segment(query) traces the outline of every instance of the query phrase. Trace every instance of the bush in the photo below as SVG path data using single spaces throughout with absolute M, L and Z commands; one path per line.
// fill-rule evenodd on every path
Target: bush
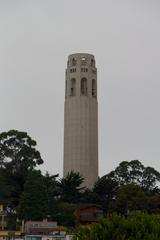
M 130 213 L 127 217 L 115 214 L 108 215 L 107 217 L 94 224 L 86 226 L 82 226 L 79 228 L 76 236 L 75 239 L 84 240 L 159 240 L 160 238 L 160 216 L 158 215 L 150 215 L 146 213 L 138 212 L 133 212 L 135 213 Z

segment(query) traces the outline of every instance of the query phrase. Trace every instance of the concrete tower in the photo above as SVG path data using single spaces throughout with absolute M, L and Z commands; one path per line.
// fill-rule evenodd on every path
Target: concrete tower
M 84 185 L 89 188 L 92 188 L 94 183 L 98 177 L 98 114 L 97 91 L 97 69 L 96 69 L 94 56 L 89 54 L 84 53 L 77 53 L 69 56 L 67 65 L 65 81 L 65 102 L 64 125 L 64 177 L 69 172 L 73 171 L 78 172 L 85 178 Z

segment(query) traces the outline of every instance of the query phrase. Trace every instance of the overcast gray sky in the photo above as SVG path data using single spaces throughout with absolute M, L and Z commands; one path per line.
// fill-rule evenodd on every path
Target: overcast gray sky
M 91 53 L 95 55 L 98 71 L 99 131 L 99 174 L 103 175 L 113 169 L 123 160 L 140 159 L 145 166 L 149 165 L 160 171 L 160 0 L 53 0 L 0 0 L 0 110 L 1 114 L 0 121 L 0 132 L 12 129 L 27 131 L 30 136 L 36 140 L 44 161 L 42 171 L 48 170 L 51 174 L 60 173 L 62 176 L 63 156 L 63 118 L 64 96 L 64 73 L 68 55 L 72 53 L 81 52 Z

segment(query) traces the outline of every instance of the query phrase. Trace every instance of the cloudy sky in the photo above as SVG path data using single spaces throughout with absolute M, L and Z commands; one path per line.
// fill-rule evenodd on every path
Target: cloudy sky
M 62 176 L 63 154 L 63 132 L 64 84 L 64 73 L 68 55 L 72 53 L 81 52 L 91 53 L 95 55 L 98 71 L 99 131 L 99 174 L 103 175 L 113 169 L 123 160 L 140 159 L 145 166 L 152 166 L 160 171 L 160 0 L 55 0 L 0 0 L 0 128 L 0 132 L 12 129 L 27 131 L 30 136 L 36 140 L 45 164 L 40 168 L 44 171 L 48 170 L 52 174 L 58 173 Z

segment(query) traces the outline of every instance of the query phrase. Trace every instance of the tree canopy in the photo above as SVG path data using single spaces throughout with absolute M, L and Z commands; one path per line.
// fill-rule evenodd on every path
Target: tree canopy
M 20 196 L 23 191 L 24 184 L 29 173 L 31 171 L 38 165 L 43 163 L 40 153 L 36 148 L 36 141 L 31 138 L 27 133 L 15 130 L 9 130 L 11 131 L 1 133 L 0 136 L 0 181 L 0 201 L 9 209 L 14 210 L 19 203 Z
M 67 226 L 74 226 L 75 223 L 74 210 L 82 204 L 90 205 L 95 204 L 101 207 L 105 214 L 117 212 L 127 216 L 131 211 L 138 210 L 145 211 L 149 213 L 160 213 L 160 191 L 159 187 L 160 177 L 160 173 L 152 167 L 149 166 L 145 167 L 139 160 L 125 161 L 121 162 L 113 171 L 99 178 L 92 189 L 85 188 L 83 176 L 79 173 L 71 172 L 65 177 L 59 179 L 58 175 L 43 174 L 37 167 L 43 163 L 40 153 L 37 149 L 36 142 L 25 132 L 15 130 L 11 130 L 0 134 L 0 204 L 3 204 L 6 208 L 10 217 L 10 229 L 12 229 L 16 218 L 24 219 L 39 220 L 45 218 L 52 220 L 57 220 L 59 224 Z
M 21 219 L 28 220 L 32 219 L 33 220 L 42 220 L 47 217 L 47 194 L 43 176 L 42 176 L 40 171 L 36 171 L 32 170 L 28 175 L 26 181 L 24 185 L 24 190 L 21 196 L 19 204 L 17 208 L 18 214 L 20 218 Z
M 114 201 L 113 200 L 110 204 L 110 212 L 113 211 L 126 215 L 129 212 L 137 210 L 147 210 L 148 206 L 147 200 L 148 201 L 147 197 L 144 191 L 139 186 L 132 183 L 133 184 L 124 185 L 120 187 L 117 191 Z
M 1 133 L 0 136 L 0 166 L 1 168 L 5 168 L 9 167 L 13 174 L 18 172 L 25 175 L 27 170 L 31 170 L 37 165 L 39 165 L 43 163 L 43 161 L 41 157 L 40 152 L 36 150 L 35 145 L 36 147 L 36 141 L 31 138 L 26 132 L 22 132 L 15 130 L 9 130 L 11 131 Z
M 78 173 L 74 173 L 72 170 L 71 172 L 67 174 L 67 176 L 61 179 L 60 180 L 58 185 L 59 187 L 61 198 L 64 202 L 75 203 L 79 201 L 80 199 L 82 190 L 84 190 L 84 187 L 82 187 L 83 180 L 84 180 L 82 176 Z
M 127 215 L 127 217 L 121 216 L 123 215 L 111 214 L 109 215 L 105 218 L 96 223 L 89 226 L 81 226 L 77 231 L 77 233 L 74 239 L 83 240 L 143 240 L 159 240 L 160 238 L 160 220 L 159 216 L 154 215 L 150 215 L 146 213 L 138 212 L 133 212 Z
M 160 174 L 158 171 L 151 167 L 144 167 L 144 165 L 138 160 L 133 160 L 129 162 L 127 161 L 125 161 L 121 162 L 117 168 L 113 171 L 106 175 L 106 178 L 111 179 L 115 181 L 120 185 L 130 184 L 133 183 L 140 186 L 141 187 L 145 190 L 147 191 L 154 190 L 159 182 L 160 182 Z

